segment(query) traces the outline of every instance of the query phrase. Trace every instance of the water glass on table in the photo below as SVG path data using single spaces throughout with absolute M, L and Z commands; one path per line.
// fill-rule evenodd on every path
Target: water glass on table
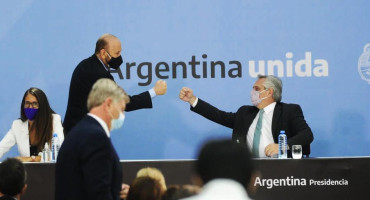
M 302 157 L 302 146 L 300 145 L 293 145 L 292 148 L 292 155 L 293 159 L 301 159 Z

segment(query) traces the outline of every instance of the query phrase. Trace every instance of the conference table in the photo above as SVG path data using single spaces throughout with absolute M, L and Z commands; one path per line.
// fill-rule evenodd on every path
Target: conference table
M 370 182 L 370 157 L 331 157 L 329 158 L 278 159 L 255 159 L 254 162 L 258 171 L 258 175 L 253 183 L 258 189 L 253 199 L 341 199 L 370 199 Z M 178 184 L 191 184 L 192 171 L 195 160 L 121 160 L 124 183 L 130 184 L 135 177 L 138 170 L 144 167 L 155 167 L 161 170 L 165 177 L 167 185 Z M 28 177 L 27 183 L 28 188 L 22 200 L 50 200 L 54 199 L 54 183 L 55 185 L 54 171 L 55 163 L 25 163 Z

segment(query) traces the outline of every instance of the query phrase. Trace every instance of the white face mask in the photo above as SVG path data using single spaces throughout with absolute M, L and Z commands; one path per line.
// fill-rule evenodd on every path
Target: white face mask
M 252 88 L 250 96 L 251 98 L 251 102 L 254 106 L 258 106 L 261 102 L 263 100 L 267 98 L 268 97 L 265 97 L 261 99 L 259 96 L 261 93 L 267 91 L 267 89 L 264 90 L 260 92 L 253 89 Z
M 113 119 L 112 117 L 111 124 L 111 131 L 118 129 L 119 129 L 123 126 L 125 118 L 125 114 L 124 116 L 123 112 L 120 112 L 118 119 Z

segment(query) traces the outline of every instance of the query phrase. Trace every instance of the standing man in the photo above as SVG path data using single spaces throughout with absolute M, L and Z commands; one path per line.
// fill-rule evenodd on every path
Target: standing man
M 122 62 L 121 51 L 122 49 L 120 40 L 116 37 L 110 34 L 104 34 L 96 42 L 95 54 L 79 63 L 75 69 L 72 76 L 70 86 L 68 102 L 66 113 L 63 124 L 64 128 L 64 133 L 66 134 L 85 116 L 88 111 L 86 107 L 87 97 L 94 83 L 101 78 L 107 78 L 114 80 L 113 76 L 110 73 L 110 68 L 118 69 Z M 146 108 L 152 108 L 152 102 L 151 98 L 153 98 L 157 95 L 165 95 L 167 88 L 166 81 L 158 80 L 153 89 L 134 96 L 129 96 L 130 102 L 127 106 L 126 111 L 131 111 Z
M 56 187 L 55 192 L 57 200 L 78 200 L 82 199 L 97 200 L 119 200 L 122 189 L 122 168 L 117 155 L 110 138 L 110 131 L 120 128 L 123 124 L 125 116 L 124 112 L 126 105 L 130 100 L 124 90 L 113 81 L 109 79 L 99 79 L 93 86 L 91 91 L 88 96 L 87 105 L 89 112 L 69 133 L 60 149 L 56 165 L 55 178 Z
M 313 135 L 311 130 L 304 118 L 302 110 L 300 106 L 296 104 L 287 104 L 281 102 L 282 87 L 282 83 L 280 79 L 272 75 L 266 76 L 259 75 L 257 80 L 253 86 L 251 93 L 251 101 L 253 106 L 241 106 L 236 113 L 222 111 L 193 95 L 193 91 L 189 88 L 183 86 L 178 97 L 185 102 L 189 102 L 191 106 L 191 110 L 201 115 L 210 120 L 222 125 L 233 129 L 232 139 L 239 143 L 246 143 L 252 152 L 254 157 L 271 157 L 278 154 L 278 136 L 281 130 L 285 130 L 288 140 L 288 148 L 294 145 L 303 145 L 303 155 L 310 155 L 310 144 L 313 140 Z

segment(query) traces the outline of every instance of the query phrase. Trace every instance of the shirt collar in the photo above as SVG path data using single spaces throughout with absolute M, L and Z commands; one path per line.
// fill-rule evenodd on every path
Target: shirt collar
M 263 109 L 266 114 L 267 114 L 273 111 L 276 105 L 276 102 L 274 102 L 270 104 L 264 108 Z
M 107 71 L 109 72 L 109 67 L 108 67 L 102 62 L 98 56 L 97 57 L 98 59 Z
M 108 138 L 110 138 L 110 134 L 107 124 L 99 117 L 91 113 L 88 113 L 88 115 L 92 117 L 96 120 L 97 120 L 97 121 L 102 127 L 106 133 Z
M 208 199 L 207 197 L 217 196 L 222 197 L 227 196 L 231 199 L 241 199 L 248 200 L 250 199 L 247 193 L 245 188 L 239 183 L 231 179 L 219 178 L 212 180 L 205 184 L 200 194 L 199 195 L 200 199 L 202 199 L 201 197 L 205 197 L 203 199 Z
M 16 200 L 18 199 L 14 196 L 7 195 L 4 195 L 0 197 L 7 197 L 11 198 L 15 200 Z

